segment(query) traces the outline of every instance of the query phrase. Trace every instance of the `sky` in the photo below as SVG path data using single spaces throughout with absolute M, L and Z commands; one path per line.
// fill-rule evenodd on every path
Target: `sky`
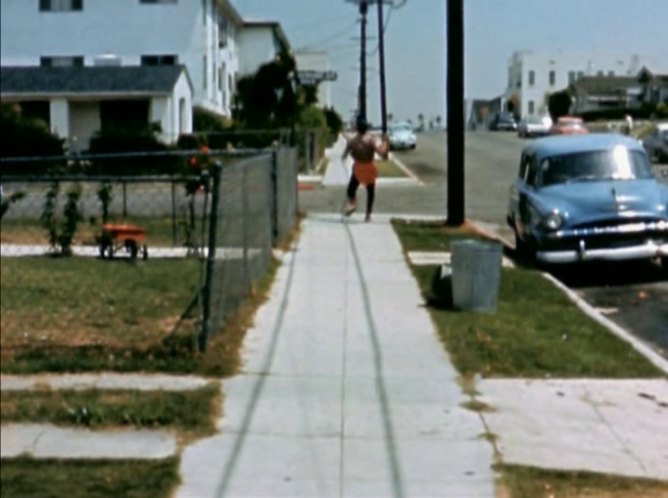
M 464 9 L 465 90 L 466 98 L 492 98 L 502 94 L 506 86 L 508 60 L 516 50 L 604 51 L 642 54 L 658 60 L 668 72 L 668 0 L 465 0 Z M 399 8 L 385 7 L 385 54 L 387 109 L 396 119 L 417 121 L 418 114 L 423 114 L 427 121 L 440 116 L 446 120 L 446 0 L 388 0 Z M 278 21 L 293 49 L 327 50 L 331 67 L 339 77 L 332 87 L 332 104 L 344 119 L 349 119 L 356 106 L 359 81 L 359 48 L 360 24 L 357 4 L 350 0 L 230 0 L 242 17 Z M 380 115 L 377 6 L 373 5 L 369 10 L 367 29 L 367 114 L 370 121 L 379 123 Z

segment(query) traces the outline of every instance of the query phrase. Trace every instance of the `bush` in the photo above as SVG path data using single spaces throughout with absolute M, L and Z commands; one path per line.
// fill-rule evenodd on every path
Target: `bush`
M 47 125 L 44 121 L 36 119 L 30 119 L 23 117 L 18 109 L 12 106 L 3 103 L 0 107 L 0 135 L 2 139 L 0 143 L 0 156 L 4 158 L 53 156 L 62 157 L 64 153 L 64 141 L 51 133 Z M 1 174 L 26 174 L 30 175 L 45 174 L 65 167 L 64 161 L 32 161 L 28 162 L 7 163 L 3 164 Z
M 137 156 L 133 156 L 118 158 L 101 158 L 92 160 L 89 171 L 94 174 L 107 175 L 175 174 L 183 171 L 184 161 L 182 157 L 175 155 L 166 155 L 170 152 L 175 152 L 176 148 L 167 145 L 159 141 L 155 134 L 156 129 L 148 129 L 137 131 L 132 131 L 116 128 L 110 128 L 99 131 L 91 140 L 88 153 L 92 155 L 101 154 L 124 154 L 136 152 Z M 140 153 L 165 153 L 165 155 L 151 156 L 141 156 Z

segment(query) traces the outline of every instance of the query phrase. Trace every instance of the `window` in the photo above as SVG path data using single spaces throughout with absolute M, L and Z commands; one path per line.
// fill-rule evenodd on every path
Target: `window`
M 576 81 L 577 75 L 578 74 L 574 71 L 569 71 L 568 74 L 568 80 L 569 84 L 571 84 Z
M 39 0 L 39 10 L 45 12 L 68 11 L 83 11 L 83 0 Z
M 535 83 L 535 71 L 531 70 L 530 70 L 528 74 L 529 84 L 531 86 L 533 86 Z
M 604 71 L 599 70 L 598 72 L 597 70 L 597 76 L 599 77 L 603 77 L 604 75 Z
M 578 79 L 580 79 L 584 77 L 584 71 L 578 71 L 577 76 Z
M 203 55 L 203 86 L 204 90 L 208 90 L 208 60 L 207 55 Z
M 535 111 L 535 105 L 533 100 L 529 100 L 531 101 L 528 101 L 528 113 L 531 115 L 533 115 Z
M 178 56 L 171 54 L 166 54 L 162 55 L 145 55 L 141 56 L 141 66 L 155 66 L 174 65 L 178 64 Z
M 612 71 L 608 71 L 608 76 L 610 77 L 614 77 L 615 75 L 615 74 L 614 70 L 610 70 Z
M 84 56 L 44 56 L 40 58 L 40 66 L 45 67 L 80 67 L 84 65 Z
M 552 69 L 549 73 L 549 84 L 550 86 L 554 86 L 556 82 L 556 72 L 553 70 Z
M 227 18 L 220 12 L 218 19 L 218 28 L 219 44 L 219 48 L 223 48 L 227 45 L 228 31 L 228 27 Z
M 178 0 L 140 0 L 140 3 L 147 4 L 176 4 Z

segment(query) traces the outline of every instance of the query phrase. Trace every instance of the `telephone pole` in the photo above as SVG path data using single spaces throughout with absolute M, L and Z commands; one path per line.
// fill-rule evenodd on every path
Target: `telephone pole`
M 447 106 L 448 110 L 447 123 L 447 226 L 461 226 L 465 220 L 464 133 L 464 27 L 463 0 L 446 0 L 447 4 Z
M 366 121 L 367 117 L 366 100 L 367 91 L 366 90 L 366 28 L 368 7 L 367 0 L 360 0 L 359 8 L 359 12 L 361 16 L 361 24 L 360 63 L 359 103 L 358 104 L 359 112 L 358 116 Z

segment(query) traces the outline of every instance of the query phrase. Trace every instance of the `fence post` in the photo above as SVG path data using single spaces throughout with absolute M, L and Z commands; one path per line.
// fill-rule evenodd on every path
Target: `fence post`
M 211 293 L 217 238 L 218 212 L 220 197 L 220 188 L 222 168 L 221 162 L 217 161 L 212 169 L 213 177 L 211 208 L 209 225 L 208 244 L 204 287 L 201 291 L 202 299 L 202 316 L 201 329 L 198 336 L 198 347 L 200 352 L 206 351 L 210 330 L 211 308 Z
M 272 151 L 271 170 L 271 201 L 270 208 L 272 245 L 277 244 L 279 232 L 278 220 L 279 216 L 278 209 L 279 202 L 278 201 L 278 170 L 278 150 Z

